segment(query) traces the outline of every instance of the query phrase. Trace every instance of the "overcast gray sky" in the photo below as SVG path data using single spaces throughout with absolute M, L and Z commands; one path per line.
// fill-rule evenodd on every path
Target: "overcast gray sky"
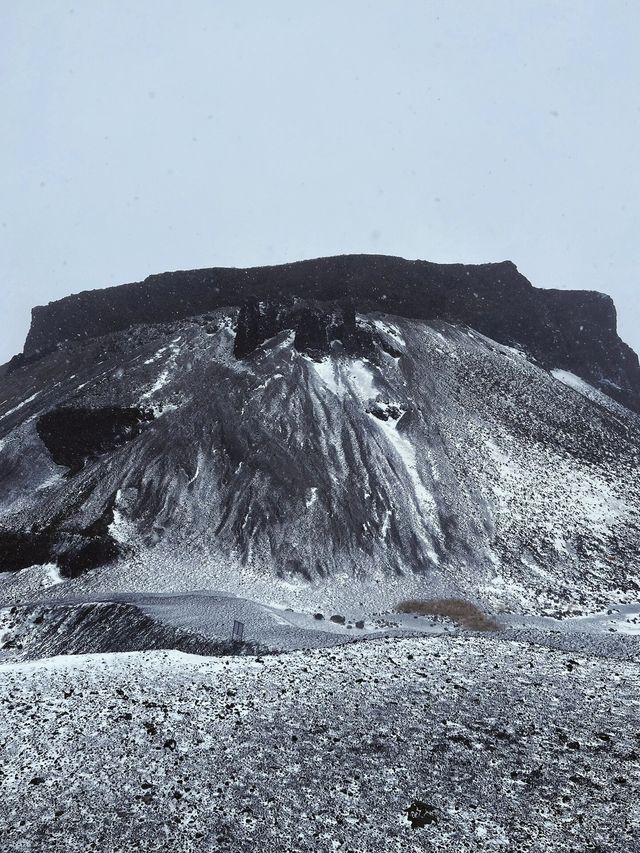
M 225 0 L 20 0 L 0 0 L 0 290 L 0 363 L 22 348 L 31 307 L 73 292 L 137 280 L 157 271 L 218 265 L 256 265 L 338 253 L 378 252 L 445 262 L 478 262 L 511 259 L 536 286 L 600 289 L 616 298 L 623 337 L 640 350 L 638 283 L 640 251 L 640 3 L 617 0 L 503 0 Z

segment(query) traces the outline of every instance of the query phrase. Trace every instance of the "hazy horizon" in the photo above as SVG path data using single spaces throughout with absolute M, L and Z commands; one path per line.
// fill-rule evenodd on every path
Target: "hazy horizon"
M 35 0 L 27 6 L 0 8 L 0 120 L 5 145 L 0 177 L 0 271 L 4 300 L 0 332 L 0 364 L 22 348 L 32 307 L 81 291 L 137 281 L 157 272 L 215 266 L 258 266 L 337 254 L 374 253 L 445 263 L 480 263 L 510 259 L 535 287 L 598 290 L 614 297 L 622 338 L 640 351 L 637 287 L 640 213 L 640 97 L 634 84 L 640 78 L 639 17 L 630 3 L 488 2 L 480 7 L 460 1 L 396 4 L 359 0 L 302 5 L 291 0 L 188 3 L 178 16 L 168 0 L 98 3 Z

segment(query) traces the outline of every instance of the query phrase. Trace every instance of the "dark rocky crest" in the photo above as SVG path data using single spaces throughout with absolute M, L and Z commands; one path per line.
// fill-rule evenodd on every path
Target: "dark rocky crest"
M 339 342 L 347 353 L 355 355 L 373 352 L 373 336 L 370 329 L 358 327 L 354 305 L 347 300 L 343 303 L 325 303 L 318 301 L 300 301 L 284 304 L 252 299 L 243 303 L 238 313 L 234 350 L 236 358 L 243 358 L 254 352 L 261 344 L 285 331 L 292 331 L 294 335 L 294 346 L 297 351 L 313 355 L 329 354 L 333 342 Z
M 636 354 L 616 335 L 616 312 L 612 300 L 603 294 L 585 291 L 546 290 L 534 288 L 511 262 L 478 265 L 440 264 L 376 255 L 353 255 L 312 260 L 278 266 L 246 269 L 217 268 L 152 275 L 143 282 L 77 294 L 34 310 L 32 324 L 25 346 L 25 358 L 55 349 L 61 343 L 109 334 L 142 323 L 162 323 L 197 315 L 222 307 L 248 304 L 241 316 L 237 355 L 246 355 L 261 336 L 282 325 L 279 307 L 300 299 L 332 303 L 348 297 L 359 312 L 378 311 L 423 320 L 437 319 L 468 325 L 498 342 L 523 348 L 544 367 L 570 370 L 634 410 L 640 410 L 640 368 Z
M 260 302 L 256 299 L 250 299 L 242 303 L 238 314 L 234 346 L 234 355 L 238 358 L 243 358 L 254 352 L 259 345 L 270 338 L 275 336 L 283 327 L 281 320 L 283 310 L 280 305 Z

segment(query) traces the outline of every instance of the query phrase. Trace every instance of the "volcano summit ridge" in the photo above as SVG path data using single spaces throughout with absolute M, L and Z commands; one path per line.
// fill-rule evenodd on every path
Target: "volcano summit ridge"
M 224 307 L 239 306 L 251 300 L 276 303 L 301 301 L 340 302 L 360 312 L 380 311 L 413 319 L 436 320 L 467 325 L 503 344 L 523 349 L 544 368 L 569 370 L 623 404 L 640 412 L 640 368 L 637 355 L 618 337 L 616 312 L 612 299 L 602 293 L 534 288 L 511 261 L 478 265 L 442 264 L 377 255 L 345 255 L 249 269 L 219 268 L 169 272 L 151 276 L 141 282 L 79 293 L 34 309 L 22 362 L 66 343 L 109 334 L 140 324 L 172 322 Z

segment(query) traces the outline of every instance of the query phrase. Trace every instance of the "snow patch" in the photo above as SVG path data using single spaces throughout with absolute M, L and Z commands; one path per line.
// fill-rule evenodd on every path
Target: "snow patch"
M 169 371 L 165 369 L 160 375 L 152 387 L 148 391 L 143 394 L 141 399 L 146 399 L 152 396 L 156 393 L 168 383 L 169 379 Z
M 330 357 L 319 362 L 304 356 L 305 361 L 310 365 L 326 387 L 336 396 L 343 397 L 350 393 L 366 403 L 376 396 L 375 381 L 375 375 L 369 363 L 362 359 L 348 360 L 338 359 Z
M 42 587 L 48 588 L 59 584 L 64 583 L 65 579 L 60 574 L 59 567 L 54 563 L 47 564 L 42 567 L 45 571 L 45 573 L 42 582 Z
M 41 392 L 37 390 L 33 395 L 26 399 L 16 406 L 0 416 L 0 419 L 3 419 L 20 410 L 27 405 L 33 401 L 38 397 Z
M 342 396 L 343 392 L 341 378 L 337 368 L 337 364 L 334 360 L 330 358 L 317 362 L 309 358 L 305 357 L 306 360 L 323 383 L 331 392 L 337 396 Z
M 414 501 L 422 517 L 427 515 L 432 522 L 438 518 L 436 501 L 431 493 L 425 486 L 418 471 L 416 451 L 408 438 L 397 429 L 397 421 L 391 419 L 386 421 L 373 417 L 374 421 L 383 432 L 402 461 L 410 480 L 413 490 Z M 429 547 L 430 557 L 436 564 L 440 561 L 434 550 Z
M 123 545 L 130 543 L 134 537 L 136 532 L 136 528 L 125 516 L 118 506 L 122 499 L 122 491 L 118 489 L 115 499 L 115 505 L 113 511 L 113 520 L 108 528 L 109 535 L 117 542 Z
M 600 396 L 600 392 L 584 380 L 569 371 L 558 369 L 551 369 L 551 374 L 554 378 L 576 391 L 592 399 L 596 396 Z
M 202 451 L 199 451 L 197 460 L 196 469 L 193 475 L 188 482 L 188 486 L 191 486 L 199 478 L 201 469 L 202 457 Z
M 154 395 L 169 383 L 172 373 L 175 369 L 176 365 L 176 358 L 180 351 L 180 347 L 176 344 L 182 339 L 179 337 L 172 341 L 168 347 L 164 347 L 158 351 L 154 357 L 144 364 L 150 364 L 157 360 L 163 353 L 170 349 L 171 354 L 165 367 L 151 388 L 141 395 L 142 400 L 148 399 Z
M 391 337 L 397 342 L 404 346 L 407 346 L 405 340 L 397 327 L 389 323 L 378 320 L 373 321 L 375 327 L 384 334 L 385 334 Z
M 161 358 L 163 354 L 167 351 L 168 347 L 163 347 L 158 350 L 155 354 L 148 359 L 143 362 L 144 365 L 148 365 L 152 364 Z
M 387 509 L 384 514 L 382 521 L 382 524 L 380 528 L 380 538 L 384 540 L 386 538 L 389 528 L 392 515 L 392 510 Z
M 363 360 L 358 360 L 353 361 L 348 372 L 349 383 L 353 391 L 364 400 L 369 400 L 376 396 L 375 381 L 375 376 L 369 364 Z

